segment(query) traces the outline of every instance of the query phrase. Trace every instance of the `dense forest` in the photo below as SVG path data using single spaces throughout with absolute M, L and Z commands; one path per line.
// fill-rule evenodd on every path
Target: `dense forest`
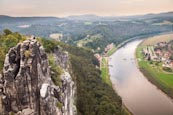
M 38 39 L 44 47 L 47 53 L 48 54 L 55 51 L 53 50 L 58 47 L 62 47 L 63 49 L 64 50 L 69 52 L 70 58 L 71 67 L 73 78 L 76 82 L 77 86 L 77 98 L 76 103 L 78 115 L 126 115 L 125 111 L 122 107 L 122 101 L 121 99 L 110 86 L 103 82 L 101 78 L 101 74 L 100 70 L 95 67 L 100 65 L 98 65 L 98 61 L 97 61 L 90 50 L 87 50 L 82 48 L 78 48 L 74 46 L 72 46 L 53 40 L 49 40 L 41 38 L 38 38 Z M 0 35 L 0 57 L 1 55 L 0 64 L 0 70 L 2 71 L 3 64 L 5 56 L 5 55 L 9 49 L 10 48 L 14 46 L 18 43 L 26 39 L 26 37 L 16 32 L 12 32 L 9 30 L 4 30 L 3 34 Z M 55 84 L 57 79 L 54 79 Z
M 153 34 L 168 32 L 172 31 L 172 22 L 173 24 L 172 12 L 168 12 L 168 13 L 157 14 L 153 14 L 141 16 L 121 17 L 103 17 L 88 15 L 84 16 L 68 17 L 64 18 L 48 17 L 18 17 L 0 16 L 0 23 L 1 21 L 0 29 L 1 33 L 5 28 L 9 28 L 13 31 L 17 31 L 23 34 L 27 35 L 31 35 L 43 37 L 50 39 L 50 35 L 53 34 L 62 34 L 62 36 L 61 41 L 72 45 L 76 45 L 80 42 L 79 41 L 87 38 L 89 40 L 82 46 L 91 49 L 96 52 L 101 52 L 107 44 L 112 43 L 112 42 L 116 45 L 117 45 L 123 41 L 137 36 Z M 95 37 L 95 36 L 99 35 L 99 37 Z M 95 50 L 100 49 L 100 51 Z M 94 35 L 95 38 L 93 38 Z
M 103 82 L 101 78 L 101 74 L 100 70 L 95 67 L 99 64 L 98 62 L 93 55 L 94 54 L 90 51 L 82 48 L 78 48 L 74 46 L 72 46 L 52 40 L 41 39 L 41 42 L 48 52 L 53 50 L 57 45 L 62 47 L 62 48 L 70 53 L 70 61 L 72 66 L 73 76 L 76 81 L 77 85 L 77 107 L 78 115 L 126 115 L 126 113 L 122 107 L 122 101 L 121 99 L 110 86 Z

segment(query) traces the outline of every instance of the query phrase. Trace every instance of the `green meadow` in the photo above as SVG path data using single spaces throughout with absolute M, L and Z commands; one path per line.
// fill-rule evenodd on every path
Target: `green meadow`
M 168 73 L 162 70 L 162 66 L 161 63 L 156 62 L 152 61 L 148 61 L 144 59 L 144 57 L 142 53 L 142 48 L 147 47 L 144 45 L 140 44 L 136 50 L 136 55 L 139 68 L 144 75 L 146 76 L 149 81 L 155 85 L 169 96 L 172 98 L 173 98 L 173 73 Z

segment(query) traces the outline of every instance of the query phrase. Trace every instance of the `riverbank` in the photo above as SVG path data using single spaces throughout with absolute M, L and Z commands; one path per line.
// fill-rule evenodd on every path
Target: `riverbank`
M 149 60 L 144 59 L 144 55 L 142 54 L 142 50 L 144 47 L 145 49 L 147 45 L 152 45 L 150 44 L 154 45 L 156 42 L 160 41 L 164 41 L 162 40 L 167 41 L 171 39 L 172 38 L 167 39 L 169 38 L 165 35 L 166 36 L 165 39 L 163 35 L 163 38 L 159 37 L 155 38 L 157 37 L 152 37 L 143 41 L 141 44 L 139 44 L 136 50 L 136 55 L 139 69 L 150 82 L 156 86 L 166 94 L 170 97 L 173 98 L 173 75 L 172 73 L 168 73 L 163 71 L 160 63 L 152 61 L 147 61 Z M 173 41 L 173 36 L 172 39 Z
M 103 57 L 102 55 L 102 59 L 100 63 L 100 67 L 102 80 L 110 86 L 112 87 L 112 83 L 110 79 L 109 68 L 110 67 L 112 67 L 112 65 L 109 65 L 109 60 L 111 60 L 110 56 L 116 52 L 117 50 L 125 45 L 129 42 L 135 40 L 136 38 L 132 39 L 130 39 L 123 42 L 116 47 L 115 45 L 111 48 L 113 49 L 110 49 Z M 125 113 L 125 115 L 134 115 L 123 103 L 122 106 L 122 111 L 126 112 Z
M 129 42 L 136 39 L 137 38 L 133 38 L 128 40 L 127 40 L 123 42 L 116 46 L 114 44 L 113 46 L 104 56 L 103 55 L 100 63 L 100 67 L 102 80 L 110 86 L 112 86 L 111 80 L 110 79 L 109 70 L 109 66 L 113 66 L 108 64 L 109 62 L 110 56 L 114 53 L 120 48 L 122 47 Z
M 102 77 L 103 81 L 105 81 L 108 85 L 112 86 L 112 83 L 110 79 L 109 68 L 110 67 L 114 66 L 112 65 L 110 65 L 108 64 L 111 59 L 110 56 L 113 54 L 119 49 L 128 43 L 137 39 L 141 39 L 146 38 L 151 36 L 155 36 L 153 35 L 143 35 L 145 36 L 140 36 L 132 38 L 123 42 L 117 46 L 115 46 L 109 51 L 108 51 L 106 55 L 102 57 L 101 65 Z M 125 105 L 121 105 L 123 106 L 123 111 L 126 111 L 127 115 L 133 115 L 127 108 Z M 165 33 L 163 33 L 158 34 L 161 35 Z
M 111 79 L 110 81 L 109 68 L 108 61 L 108 57 L 102 57 L 101 66 L 100 64 L 101 74 L 102 80 L 110 86 L 112 86 Z
M 155 36 L 160 35 L 169 34 L 173 32 L 162 32 L 164 33 L 150 34 L 142 35 L 130 38 L 124 41 L 118 45 L 116 47 L 114 44 L 114 47 L 106 53 L 106 56 L 109 57 L 113 54 L 120 48 L 124 46 L 128 43 L 135 40 L 140 39 L 145 39 L 146 38 Z
M 137 47 L 142 41 L 143 40 L 136 40 L 127 44 L 123 47 L 119 49 L 111 56 L 109 61 L 109 65 L 112 65 L 112 67 L 109 67 L 110 78 L 112 83 L 112 86 L 117 93 L 119 94 L 123 101 L 123 102 L 130 111 L 136 115 L 172 115 L 173 113 L 173 104 L 172 100 L 152 84 L 148 81 L 138 68 L 136 62 L 135 52 Z
M 103 55 L 101 60 L 100 63 L 101 76 L 103 80 L 103 81 L 109 85 L 109 86 L 113 86 L 112 85 L 110 78 L 109 71 L 109 66 L 112 66 L 108 64 L 109 62 L 110 57 L 109 59 L 109 57 L 115 53 L 118 49 L 124 46 L 128 43 L 132 41 L 137 39 L 141 39 L 145 38 L 149 36 L 153 36 L 153 34 L 147 34 L 149 35 L 144 35 L 138 36 L 131 38 L 130 38 L 127 40 L 126 40 L 118 45 L 117 46 L 113 45 L 112 49 L 110 49 L 104 56 Z M 162 34 L 164 33 L 160 33 L 158 34 Z
M 111 87 L 112 87 L 112 83 L 110 79 L 109 68 L 109 66 L 112 66 L 108 64 L 109 57 L 102 57 L 102 59 L 100 67 L 102 73 L 101 74 L 102 80 L 106 83 Z M 125 114 L 123 115 L 133 115 L 129 110 L 123 103 L 122 106 L 122 110 Z

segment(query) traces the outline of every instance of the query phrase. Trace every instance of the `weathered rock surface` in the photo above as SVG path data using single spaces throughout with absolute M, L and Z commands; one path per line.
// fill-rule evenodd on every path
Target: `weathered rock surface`
M 64 115 L 75 115 L 77 114 L 76 107 L 74 104 L 75 100 L 76 86 L 72 79 L 71 75 L 69 73 L 70 67 L 69 63 L 68 52 L 63 52 L 61 48 L 60 47 L 56 49 L 55 49 L 54 53 L 55 61 L 56 65 L 59 65 L 62 69 L 63 67 L 64 72 L 61 76 L 62 84 L 62 88 L 63 92 L 61 98 L 62 102 L 63 100 L 64 105 L 63 109 L 64 111 Z
M 28 39 L 22 43 L 20 43 L 15 47 L 10 49 L 5 59 L 3 73 L 2 78 L 1 76 L 0 81 L 1 103 L 2 101 L 1 108 L 1 113 L 6 115 L 10 112 L 16 113 L 18 115 L 72 115 L 76 114 L 76 111 L 74 103 L 75 85 L 68 71 L 68 53 L 63 52 L 57 49 L 55 53 L 54 53 L 57 65 L 59 65 L 63 68 L 64 72 L 61 76 L 62 86 L 63 87 L 55 86 L 51 79 L 51 71 L 49 67 L 48 59 L 43 47 L 38 43 L 36 39 L 32 38 Z M 62 107 L 57 108 L 57 103 L 61 103 Z

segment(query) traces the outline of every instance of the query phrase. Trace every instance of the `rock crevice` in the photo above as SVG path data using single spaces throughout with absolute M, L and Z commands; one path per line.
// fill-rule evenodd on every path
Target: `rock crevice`
M 75 108 L 73 99 L 74 97 L 74 83 L 68 71 L 67 67 L 68 55 L 63 53 L 60 51 L 55 52 L 55 56 L 58 63 L 57 64 L 62 66 L 64 72 L 61 76 L 61 80 L 63 85 L 62 88 L 55 86 L 51 79 L 51 71 L 49 65 L 48 59 L 46 53 L 44 49 L 38 41 L 34 38 L 26 39 L 23 43 L 19 43 L 16 47 L 10 49 L 6 56 L 4 64 L 3 74 L 0 80 L 1 97 L 2 105 L 1 104 L 2 109 L 1 113 L 5 114 L 9 114 L 11 112 L 15 113 L 19 115 L 71 115 L 75 114 Z M 58 102 L 63 103 L 62 107 L 57 107 Z

